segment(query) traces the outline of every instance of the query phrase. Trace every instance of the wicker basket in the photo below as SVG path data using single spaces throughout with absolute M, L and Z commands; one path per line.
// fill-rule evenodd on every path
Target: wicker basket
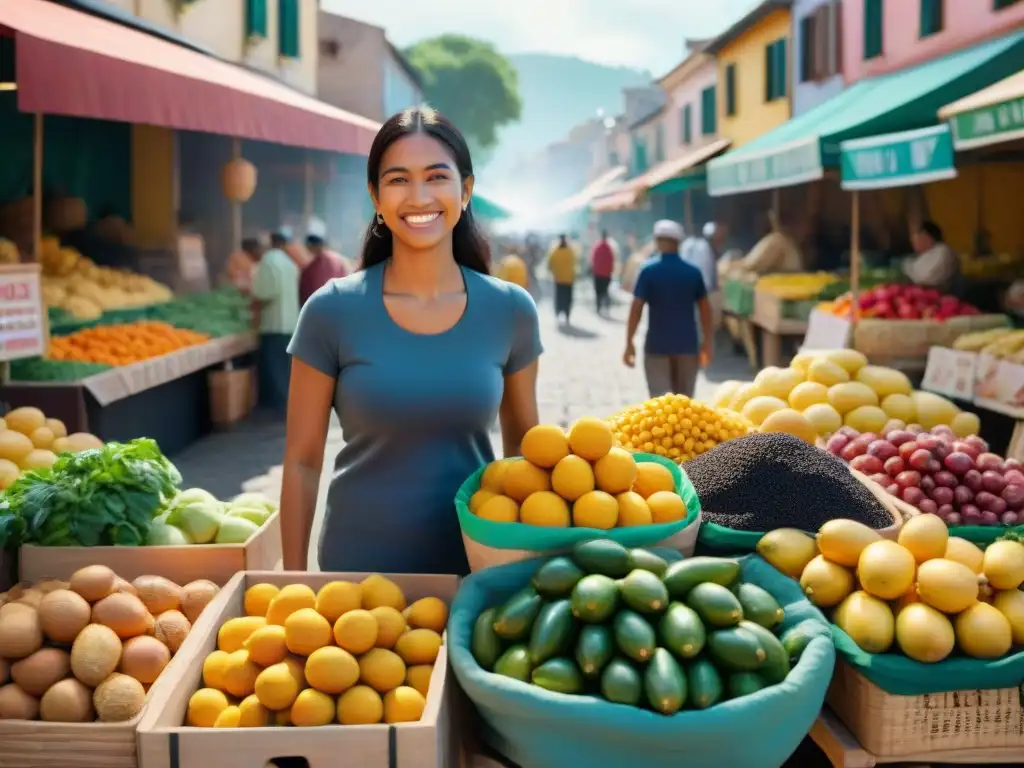
M 838 661 L 826 701 L 863 748 L 885 762 L 889 758 L 899 758 L 903 761 L 955 762 L 1020 762 L 1024 749 L 1024 709 L 1019 688 L 947 692 L 914 696 L 900 696 L 887 693 L 841 660 Z

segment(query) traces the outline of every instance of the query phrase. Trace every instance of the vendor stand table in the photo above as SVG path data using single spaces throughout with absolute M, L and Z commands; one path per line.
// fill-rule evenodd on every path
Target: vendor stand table
M 126 441 L 143 435 L 156 439 L 165 453 L 174 454 L 211 430 L 210 401 L 207 374 L 212 367 L 251 353 L 256 347 L 255 334 L 243 333 L 216 339 L 152 359 L 113 369 L 75 382 L 13 382 L 4 387 L 2 399 L 10 407 L 33 406 L 64 422 L 69 432 L 91 432 L 106 441 Z
M 776 297 L 757 291 L 754 300 L 754 312 L 751 319 L 753 325 L 760 330 L 761 350 L 761 367 L 778 366 L 783 365 L 783 337 L 793 337 L 801 341 L 808 331 L 808 321 L 789 318 L 784 316 L 782 310 L 782 302 Z

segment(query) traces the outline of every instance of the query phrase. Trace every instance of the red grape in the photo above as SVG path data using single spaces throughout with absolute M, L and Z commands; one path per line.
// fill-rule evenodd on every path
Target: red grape
M 880 439 L 874 441 L 868 445 L 867 452 L 872 456 L 876 457 L 884 463 L 887 460 L 898 455 L 898 448 L 889 441 Z
M 973 435 L 965 438 L 964 442 L 968 443 L 978 454 L 984 453 L 989 451 L 989 447 L 988 443 L 976 435 Z
M 944 470 L 934 473 L 933 478 L 937 485 L 951 488 L 955 488 L 958 484 L 956 477 L 951 472 Z
M 884 469 L 887 474 L 894 477 L 905 469 L 905 463 L 903 459 L 898 456 L 895 456 L 884 462 Z
M 878 457 L 865 454 L 856 457 L 850 461 L 850 467 L 864 474 L 869 475 L 875 474 L 881 472 L 883 468 L 883 463 Z
M 950 514 L 954 514 L 955 512 L 954 507 L 948 503 L 944 505 L 939 505 L 936 515 L 937 514 L 945 519 Z
M 926 431 L 922 425 L 918 424 L 908 424 L 906 429 L 913 434 L 916 435 L 924 433 Z
M 1009 469 L 1003 475 L 1004 479 L 1008 485 L 1024 485 L 1024 472 L 1022 472 L 1018 469 Z
M 999 512 L 1005 511 L 1005 502 L 999 497 L 990 492 L 982 490 L 976 494 L 974 503 L 983 511 L 990 510 L 994 512 L 1001 506 L 1004 507 Z
M 919 472 L 927 472 L 932 461 L 932 455 L 927 449 L 919 448 L 912 453 L 907 462 L 910 468 Z
M 857 430 L 851 427 L 847 426 L 842 426 L 837 430 L 837 434 L 841 434 L 851 439 L 857 438 L 860 434 Z
M 890 432 L 886 437 L 887 440 L 897 447 L 898 447 L 905 443 L 915 441 L 915 435 L 905 429 Z
M 929 462 L 928 467 L 926 471 L 930 474 L 935 474 L 942 470 L 943 465 L 937 458 L 932 458 Z
M 954 437 L 953 430 L 947 425 L 938 425 L 933 427 L 931 431 L 931 435 L 940 436 L 945 435 L 950 437 Z
M 971 504 L 974 500 L 974 493 L 971 489 L 964 485 L 960 485 L 954 489 L 954 499 L 956 504 L 960 505 Z
M 932 452 L 941 442 L 933 436 L 925 434 L 921 434 L 916 438 L 916 442 L 919 448 L 922 448 Z
M 1013 526 L 1019 522 L 1020 518 L 1019 514 L 1014 511 L 1007 511 L 1001 516 L 1000 521 L 1003 525 Z
M 952 452 L 951 445 L 948 443 L 942 443 L 934 449 L 933 453 L 936 458 L 941 461 Z
M 976 449 L 974 445 L 965 441 L 955 441 L 952 446 L 953 451 L 958 452 L 965 453 L 973 459 L 975 459 L 982 453 Z
M 898 496 L 900 491 L 900 486 L 894 482 L 886 486 L 886 489 L 889 494 L 896 496 Z
M 1010 457 L 1006 459 L 1003 466 L 1007 469 L 1021 469 L 1022 463 L 1018 459 Z
M 976 467 L 982 472 L 989 471 L 1002 472 L 1003 464 L 1002 458 L 995 454 L 991 453 L 982 453 L 975 460 Z
M 920 486 L 925 493 L 929 493 L 937 486 L 932 476 L 928 475 L 922 475 Z
M 887 440 L 890 433 L 898 430 L 902 430 L 904 426 L 904 422 L 897 419 L 890 419 L 882 429 L 881 433 Z
M 888 475 L 884 473 L 879 473 L 871 474 L 869 477 L 872 481 L 884 487 L 889 484 L 890 478 Z
M 916 442 L 910 441 L 899 446 L 898 450 L 898 454 L 905 462 L 909 461 L 910 457 L 918 448 Z
M 839 456 L 843 448 L 849 443 L 850 439 L 845 435 L 838 433 L 834 433 L 828 440 L 826 444 L 826 449 L 834 455 Z
M 939 505 L 952 504 L 955 498 L 953 489 L 942 486 L 937 486 L 929 492 L 930 497 Z
M 932 499 L 924 498 L 916 504 L 921 512 L 927 514 L 937 514 L 938 506 Z
M 945 467 L 953 474 L 957 476 L 965 476 L 973 467 L 974 463 L 971 457 L 965 453 L 959 451 L 955 451 L 947 456 L 943 462 Z M 980 480 L 980 472 L 979 474 L 979 482 Z
M 980 509 L 973 504 L 963 504 L 960 509 L 960 514 L 964 525 L 976 525 L 981 524 L 982 518 Z
M 1003 490 L 1006 486 L 1006 482 L 1000 473 L 990 470 L 982 471 L 982 486 L 984 490 L 996 495 L 1001 494 Z
M 872 432 L 864 432 L 859 435 L 858 439 L 864 440 L 866 445 L 876 440 L 881 439 L 881 436 L 876 433 Z
M 1009 509 L 1012 510 L 1024 509 L 1024 484 L 1017 484 L 1015 483 L 1006 485 L 1001 494 L 1001 498 L 1006 502 Z
M 954 526 L 958 526 L 962 524 L 962 519 L 960 514 L 955 512 L 950 512 L 944 516 L 948 526 L 952 527 Z
M 961 477 L 961 482 L 976 493 L 982 489 L 982 479 L 981 472 L 975 469 L 970 469 Z
M 924 493 L 919 487 L 904 487 L 902 490 L 900 495 L 903 501 L 914 506 L 917 506 L 926 498 Z
M 866 452 L 866 445 L 853 440 L 843 447 L 839 454 L 840 458 L 849 463 L 854 459 L 862 455 Z
M 987 510 L 982 510 L 981 515 L 981 523 L 984 525 L 999 525 L 999 515 L 994 512 Z
M 918 471 L 908 470 L 900 473 L 895 479 L 896 483 L 902 488 L 913 487 L 919 486 L 921 479 L 921 475 Z

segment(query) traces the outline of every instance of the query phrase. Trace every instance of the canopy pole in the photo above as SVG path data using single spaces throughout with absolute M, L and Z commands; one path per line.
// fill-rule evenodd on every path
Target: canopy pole
M 692 189 L 687 188 L 684 193 L 684 228 L 687 233 L 694 233 L 693 207 L 692 194 Z
M 857 314 L 859 303 L 859 279 L 861 255 L 860 250 L 860 206 L 859 191 L 853 189 L 852 193 L 851 206 L 850 279 L 851 301 L 851 326 L 855 328 L 857 323 Z
M 776 188 L 772 190 L 771 197 L 771 207 L 777 219 L 780 215 L 780 190 Z
M 44 116 L 40 113 L 34 113 L 33 163 L 33 208 L 32 251 L 34 261 L 38 263 L 41 259 L 42 224 L 43 214 L 43 173 L 44 151 Z
M 243 236 L 243 205 L 241 201 L 232 199 L 231 204 L 231 234 L 232 240 L 231 251 L 241 248 Z M 242 159 L 242 142 L 240 138 L 232 138 L 231 149 L 232 160 L 238 160 Z

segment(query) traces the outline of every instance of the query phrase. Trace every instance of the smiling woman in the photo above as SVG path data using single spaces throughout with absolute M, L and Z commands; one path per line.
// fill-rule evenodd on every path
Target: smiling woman
M 289 350 L 293 356 L 281 509 L 285 569 L 305 569 L 331 407 L 338 413 L 346 443 L 335 462 L 319 546 L 320 570 L 413 573 L 468 573 L 453 499 L 463 480 L 494 457 L 488 430 L 499 416 L 505 456 L 519 455 L 522 435 L 537 422 L 536 383 L 538 358 L 542 351 L 536 307 L 525 290 L 487 275 L 488 247 L 474 224 L 471 205 L 473 168 L 466 142 L 454 126 L 431 109 L 411 109 L 393 117 L 381 127 L 368 157 L 368 190 L 377 212 L 363 244 L 362 271 L 324 286 L 305 303 Z

